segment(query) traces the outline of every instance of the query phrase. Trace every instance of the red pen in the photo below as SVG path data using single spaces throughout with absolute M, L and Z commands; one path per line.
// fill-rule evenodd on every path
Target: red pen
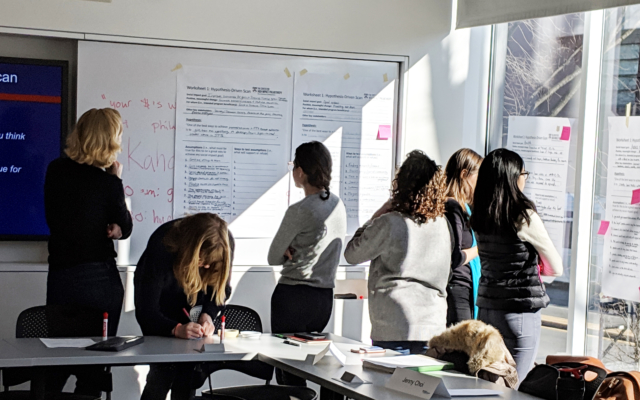
M 220 342 L 222 343 L 224 339 L 225 333 L 225 319 L 226 319 L 224 315 L 222 315 L 221 318 L 221 323 L 220 338 Z
M 105 312 L 103 314 L 103 340 L 106 340 L 108 336 L 108 314 L 109 313 Z
M 184 313 L 187 317 L 187 319 L 188 317 L 190 321 L 191 318 L 189 312 L 185 309 L 187 308 L 184 308 L 182 309 Z

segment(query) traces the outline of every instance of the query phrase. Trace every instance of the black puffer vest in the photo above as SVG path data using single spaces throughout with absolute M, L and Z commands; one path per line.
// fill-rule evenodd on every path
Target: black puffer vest
M 479 256 L 481 261 L 481 277 L 478 290 L 477 306 L 481 308 L 503 310 L 513 312 L 534 312 L 547 306 L 550 300 L 540 279 L 538 271 L 538 255 L 532 244 L 519 239 L 516 233 L 497 235 L 484 235 L 476 232 Z

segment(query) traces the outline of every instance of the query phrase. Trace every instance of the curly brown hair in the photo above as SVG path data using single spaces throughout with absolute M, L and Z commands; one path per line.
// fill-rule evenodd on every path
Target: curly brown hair
M 415 221 L 420 224 L 444 215 L 446 196 L 446 178 L 441 168 L 422 151 L 414 150 L 408 156 L 396 174 L 391 193 L 391 211 L 396 211 L 409 216 Z

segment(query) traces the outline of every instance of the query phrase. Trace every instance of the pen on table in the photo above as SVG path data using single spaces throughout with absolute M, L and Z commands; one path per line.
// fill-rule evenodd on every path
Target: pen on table
M 108 336 L 108 314 L 109 313 L 105 312 L 103 314 L 103 340 L 106 340 Z
M 285 344 L 291 345 L 296 347 L 300 347 L 300 344 L 292 342 L 288 340 L 283 341 L 284 345 Z

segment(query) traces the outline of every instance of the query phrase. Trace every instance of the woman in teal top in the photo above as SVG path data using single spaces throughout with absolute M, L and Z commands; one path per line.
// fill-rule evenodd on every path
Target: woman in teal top
M 453 248 L 451 260 L 451 278 L 447 288 L 447 301 L 448 305 L 447 320 L 447 327 L 468 319 L 477 317 L 475 302 L 480 275 L 480 263 L 475 238 L 470 227 L 469 219 L 471 214 L 471 209 L 469 205 L 472 201 L 479 168 L 483 158 L 471 149 L 461 149 L 452 155 L 448 162 L 445 170 L 447 182 L 447 200 L 445 204 L 445 214 L 451 226 L 455 244 Z

